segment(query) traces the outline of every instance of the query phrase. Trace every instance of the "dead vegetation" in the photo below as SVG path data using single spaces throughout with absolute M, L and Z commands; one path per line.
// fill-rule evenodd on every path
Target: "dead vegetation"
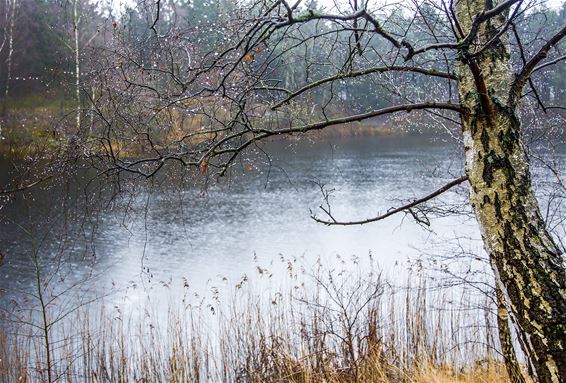
M 99 302 L 71 315 L 71 319 L 50 327 L 52 362 L 49 366 L 45 358 L 45 345 L 38 324 L 31 326 L 24 321 L 5 327 L 0 342 L 0 379 L 5 382 L 46 382 L 48 368 L 54 381 L 65 382 L 380 382 L 449 383 L 508 382 L 498 350 L 493 305 L 489 297 L 479 296 L 466 288 L 434 289 L 428 288 L 426 278 L 410 273 L 403 287 L 393 287 L 375 268 L 356 266 L 355 270 L 327 270 L 320 266 L 312 273 L 303 271 L 295 260 L 287 260 L 287 278 L 275 289 L 271 271 L 260 267 L 256 277 L 245 277 L 234 286 L 221 281 L 218 287 L 211 287 L 210 295 L 206 298 L 190 290 L 186 282 L 165 286 L 173 295 L 183 292 L 169 307 L 140 307 L 127 314 L 116 305 L 111 309 Z

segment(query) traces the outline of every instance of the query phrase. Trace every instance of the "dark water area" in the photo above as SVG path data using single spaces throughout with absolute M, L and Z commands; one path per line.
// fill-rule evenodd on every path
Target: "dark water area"
M 284 270 L 287 259 L 296 259 L 305 268 L 320 259 L 330 266 L 371 256 L 390 278 L 402 280 L 408 259 L 414 260 L 424 253 L 431 254 L 450 251 L 454 239 L 459 238 L 456 245 L 479 255 L 483 252 L 477 226 L 469 215 L 449 215 L 433 219 L 425 230 L 408 215 L 400 214 L 383 221 L 363 226 L 325 226 L 311 220 L 310 210 L 323 219 L 325 214 L 318 208 L 323 201 L 320 184 L 333 191 L 330 198 L 333 216 L 347 221 L 371 217 L 405 201 L 425 195 L 463 174 L 461 146 L 455 141 L 419 136 L 402 137 L 363 137 L 312 143 L 303 141 L 274 143 L 268 146 L 271 167 L 265 159 L 249 158 L 242 161 L 235 176 L 205 185 L 202 180 L 184 182 L 179 174 L 159 182 L 139 184 L 112 200 L 102 193 L 99 204 L 92 195 L 88 204 L 84 202 L 84 183 L 93 173 L 86 170 L 64 185 L 56 185 L 46 190 L 38 187 L 31 196 L 2 200 L 0 235 L 0 250 L 4 256 L 4 264 L 0 269 L 0 301 L 3 310 L 10 310 L 25 299 L 26 293 L 35 291 L 38 271 L 54 296 L 69 294 L 66 304 L 73 306 L 108 294 L 110 301 L 124 303 L 126 308 L 138 307 L 150 297 L 156 302 L 163 302 L 181 286 L 190 285 L 193 290 L 203 294 L 218 283 L 233 285 L 255 274 L 258 266 Z M 438 203 L 459 208 L 465 205 L 466 186 L 461 186 L 442 196 Z M 536 180 L 543 189 L 552 178 L 542 165 L 535 168 Z M 11 164 L 5 161 L 0 163 L 0 179 L 2 186 L 9 180 Z M 557 160 L 564 162 L 566 153 L 560 152 Z M 35 267 L 32 254 L 37 255 L 39 269 Z

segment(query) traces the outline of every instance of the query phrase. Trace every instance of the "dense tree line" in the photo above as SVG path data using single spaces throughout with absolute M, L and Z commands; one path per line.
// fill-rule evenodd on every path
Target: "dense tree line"
M 0 52 L 0 87 L 4 96 L 8 86 L 10 95 L 20 96 L 34 92 L 42 92 L 49 88 L 59 89 L 73 69 L 71 63 L 71 52 L 67 46 L 70 42 L 68 13 L 65 5 L 53 1 L 19 0 L 10 0 L 0 4 L 0 34 L 0 38 L 7 40 Z M 10 54 L 10 40 L 12 40 L 12 51 Z
M 84 68 L 82 75 L 88 80 L 90 64 L 102 50 L 114 48 L 117 40 L 131 52 L 135 51 L 140 63 L 164 61 L 155 48 L 157 36 L 174 31 L 182 31 L 183 44 L 194 56 L 193 61 L 229 44 L 229 33 L 223 31 L 236 6 L 233 2 L 225 0 L 172 1 L 161 4 L 158 15 L 156 2 L 141 0 L 135 5 L 119 10 L 109 5 L 94 5 L 83 0 L 5 0 L 0 5 L 0 84 L 1 96 L 11 95 L 19 97 L 37 93 L 44 94 L 51 92 L 73 98 L 76 72 L 74 30 L 78 29 L 79 60 Z M 305 24 L 274 49 L 280 51 L 293 50 L 293 55 L 286 55 L 286 62 L 272 61 L 273 78 L 280 80 L 277 86 L 294 89 L 316 78 L 323 78 L 337 67 L 350 70 L 353 61 L 346 57 L 350 44 L 358 44 L 350 39 L 336 42 L 331 47 L 328 39 L 323 39 L 324 31 L 330 32 L 335 26 L 321 22 Z M 383 78 L 366 79 L 335 84 L 344 108 L 359 111 L 375 106 L 384 106 L 391 102 L 388 89 L 383 89 Z M 552 9 L 541 6 L 534 11 L 524 13 L 514 30 L 527 46 L 546 39 L 549 32 L 566 18 L 566 3 L 559 9 Z M 540 89 L 539 97 L 554 104 L 565 104 L 566 67 L 560 66 L 537 74 L 533 79 Z M 401 13 L 388 16 L 387 25 L 392 27 L 400 35 L 415 41 L 419 40 L 418 31 L 428 28 L 426 21 L 440 17 L 437 9 L 423 7 L 421 15 L 414 20 L 419 28 L 408 28 L 413 20 Z M 415 94 L 430 90 L 428 78 L 408 73 L 402 81 L 410 84 Z M 384 42 L 378 39 L 370 39 L 357 48 L 365 50 L 367 60 L 379 58 L 366 52 L 383 52 Z M 307 102 L 320 104 L 325 103 L 324 88 L 313 93 Z M 293 48 L 293 43 L 303 36 L 312 36 L 310 44 Z M 315 0 L 306 4 L 307 9 L 316 10 L 322 8 Z M 81 82 L 82 92 L 89 86 Z M 77 15 L 72 14 L 76 3 Z M 439 29 L 443 24 L 437 23 Z

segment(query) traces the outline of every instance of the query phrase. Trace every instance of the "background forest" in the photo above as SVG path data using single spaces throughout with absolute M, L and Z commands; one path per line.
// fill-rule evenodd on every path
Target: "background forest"
M 74 112 L 79 104 L 82 111 L 91 109 L 99 84 L 99 74 L 112 64 L 108 61 L 111 52 L 136 57 L 137 65 L 158 67 L 168 65 L 167 58 L 159 55 L 157 36 L 177 30 L 182 32 L 182 39 L 189 44 L 195 62 L 232 43 L 227 28 L 233 11 L 238 5 L 231 1 L 218 0 L 202 1 L 167 1 L 160 6 L 160 15 L 156 20 L 156 6 L 153 2 L 143 1 L 136 4 L 93 3 L 79 0 L 71 1 L 5 0 L 0 6 L 0 124 L 3 150 L 17 150 L 32 141 L 61 134 L 68 129 L 64 126 L 75 119 Z M 271 75 L 278 79 L 280 88 L 297 89 L 310 77 L 323 77 L 334 69 L 328 62 L 337 67 L 344 65 L 344 51 L 317 47 L 317 40 L 305 45 L 293 47 L 293 38 L 284 41 L 278 49 L 291 51 L 292 63 L 274 63 Z M 339 100 L 333 102 L 331 108 L 354 112 L 390 105 L 397 100 L 381 82 L 364 80 L 336 83 L 335 92 Z M 566 17 L 566 3 L 557 8 L 549 8 L 543 4 L 520 16 L 516 31 L 522 40 L 534 43 L 547 39 Z M 561 65 L 533 77 L 540 101 L 554 105 L 564 105 L 566 101 L 566 67 Z M 411 36 L 413 17 L 399 12 L 390 16 L 388 23 L 411 39 L 418 41 L 419 36 Z M 425 94 L 433 89 L 427 78 L 408 73 L 403 79 L 414 95 Z M 300 29 L 303 38 L 330 26 L 311 23 Z M 312 105 L 325 103 L 323 92 L 314 90 L 307 101 Z M 379 52 L 387 43 L 373 38 L 365 49 Z M 321 7 L 315 0 L 305 5 L 309 9 L 317 9 Z M 317 54 L 326 65 L 313 65 L 317 60 Z M 424 11 L 433 14 L 438 11 L 430 8 Z

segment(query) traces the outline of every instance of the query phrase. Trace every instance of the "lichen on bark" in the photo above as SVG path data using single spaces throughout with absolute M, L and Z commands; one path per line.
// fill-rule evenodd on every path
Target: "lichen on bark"
M 547 230 L 532 189 L 528 158 L 526 153 L 522 128 L 517 106 L 511 100 L 513 78 L 506 34 L 502 34 L 480 54 L 474 55 L 472 45 L 461 51 L 458 72 L 458 82 L 460 101 L 466 112 L 461 115 L 466 155 L 466 170 L 470 184 L 470 201 L 477 218 L 492 266 L 507 305 L 515 319 L 524 349 L 533 364 L 537 379 L 541 382 L 560 383 L 566 381 L 566 276 L 564 260 L 557 245 Z M 458 20 L 464 32 L 470 31 L 475 15 L 498 4 L 483 0 L 460 0 L 457 5 Z M 506 24 L 507 14 L 502 14 L 481 25 L 474 46 L 482 46 L 495 37 L 494 32 Z

